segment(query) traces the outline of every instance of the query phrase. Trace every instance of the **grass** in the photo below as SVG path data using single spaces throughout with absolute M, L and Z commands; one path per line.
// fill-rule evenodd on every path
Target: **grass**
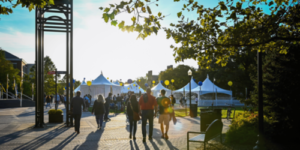
M 177 109 L 175 109 L 175 116 L 178 117 L 182 117 L 189 116 L 189 107 L 186 108 L 188 109 L 183 108 Z M 230 119 L 233 119 L 233 116 L 239 114 L 239 113 L 243 113 L 245 112 L 243 108 L 244 107 L 236 107 L 234 108 L 236 109 L 232 108 L 232 112 L 230 116 Z M 225 119 L 227 118 L 227 109 L 226 107 L 214 107 L 214 109 L 219 109 L 221 108 L 222 110 L 222 118 Z M 213 109 L 210 107 L 198 107 L 197 116 L 201 116 L 200 115 L 201 110 L 199 109 Z M 257 113 L 257 111 L 254 112 Z M 251 108 L 250 106 L 249 109 Z M 187 114 L 186 112 L 187 110 Z M 234 112 L 235 110 L 235 114 Z M 175 106 L 176 108 L 176 105 Z

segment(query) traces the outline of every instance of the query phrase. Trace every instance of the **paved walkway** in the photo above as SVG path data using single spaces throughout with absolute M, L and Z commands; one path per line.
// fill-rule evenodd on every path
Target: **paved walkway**
M 167 149 L 182 150 L 186 149 L 186 135 L 187 131 L 200 131 L 200 118 L 178 117 L 178 123 L 175 125 L 171 124 L 169 132 L 169 140 L 161 139 L 160 127 L 157 118 L 154 119 L 153 141 L 146 140 L 148 141 L 144 144 L 142 140 L 141 124 L 138 124 L 138 128 L 136 134 L 137 140 L 130 140 L 128 131 L 130 126 L 126 122 L 126 116 L 123 114 L 116 115 L 110 114 L 111 121 L 107 122 L 104 122 L 104 130 L 97 130 L 97 126 L 95 121 L 95 117 L 89 112 L 84 112 L 82 118 L 81 123 L 80 134 L 78 135 L 74 133 L 74 128 L 66 127 L 64 123 L 60 124 L 52 124 L 48 123 L 48 117 L 47 110 L 45 110 L 45 122 L 48 126 L 44 128 L 34 128 L 34 107 L 28 107 L 26 108 L 14 108 L 0 109 L 0 150 L 19 149 L 77 149 L 81 150 L 102 149 L 118 149 L 122 150 L 129 149 Z M 224 126 L 223 133 L 227 132 L 230 121 L 223 119 Z M 201 144 L 197 143 L 195 144 L 191 144 L 191 149 L 198 149 L 204 145 Z M 64 106 L 60 104 L 59 108 L 64 110 Z

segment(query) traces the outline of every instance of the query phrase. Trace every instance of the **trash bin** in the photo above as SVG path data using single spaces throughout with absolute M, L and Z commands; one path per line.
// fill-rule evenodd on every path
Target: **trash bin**
M 210 123 L 216 119 L 217 119 L 221 120 L 222 110 L 223 109 L 200 109 L 200 121 L 201 119 L 200 124 L 200 130 L 201 132 L 206 131 L 206 130 Z
M 191 104 L 190 108 L 191 107 L 190 113 L 190 117 L 197 117 L 197 104 Z

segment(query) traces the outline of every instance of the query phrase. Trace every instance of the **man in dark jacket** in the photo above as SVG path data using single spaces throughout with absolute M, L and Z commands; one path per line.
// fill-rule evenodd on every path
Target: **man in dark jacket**
M 108 117 L 110 106 L 110 105 L 112 98 L 112 93 L 109 93 L 108 97 L 104 100 L 106 100 L 105 106 L 105 110 L 106 108 L 105 113 L 104 120 L 106 121 L 110 120 Z
M 82 113 L 82 105 L 84 110 L 85 106 L 83 98 L 80 97 L 81 93 L 82 92 L 78 91 L 76 93 L 76 97 L 72 98 L 71 101 L 71 111 L 73 112 L 73 116 L 75 120 L 75 133 L 76 131 L 78 135 L 81 132 L 79 131 L 80 125 L 80 121 Z

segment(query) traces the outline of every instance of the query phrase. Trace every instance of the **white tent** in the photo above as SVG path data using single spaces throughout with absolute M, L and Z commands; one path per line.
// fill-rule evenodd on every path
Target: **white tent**
M 115 95 L 117 94 L 121 94 L 121 86 L 114 84 L 110 82 L 104 77 L 102 73 L 96 79 L 92 81 L 92 85 L 91 86 L 85 85 L 81 85 L 80 89 L 82 93 L 81 92 L 81 96 L 85 95 L 86 94 L 90 94 L 92 97 L 92 101 L 98 98 L 96 97 L 101 94 L 105 97 L 107 97 L 109 93 L 110 92 L 111 92 Z
M 144 93 L 146 93 L 144 91 L 135 81 L 134 83 L 128 84 L 123 86 L 122 89 L 122 93 L 128 93 L 128 91 L 133 91 L 133 92 L 138 94 L 139 92 Z M 138 88 L 140 87 L 140 89 Z
M 173 93 L 182 93 L 182 95 L 185 91 L 185 94 L 190 91 L 190 85 L 189 85 L 191 82 L 191 90 L 199 86 L 198 85 L 194 80 L 193 77 L 192 77 L 190 82 L 188 84 L 181 88 L 177 90 L 173 91 Z
M 210 80 L 208 74 L 207 77 L 203 82 L 202 86 L 201 87 L 201 95 L 211 93 L 221 93 L 229 95 L 232 95 L 232 91 L 223 89 L 217 86 Z M 194 88 L 193 87 L 192 92 L 194 92 L 198 94 L 200 91 L 200 86 L 198 86 Z
M 80 88 L 82 84 L 83 85 L 87 85 L 85 81 L 85 78 L 84 78 L 81 84 L 81 85 L 80 84 L 74 91 L 75 94 L 77 91 L 80 91 Z
M 113 82 L 114 84 L 119 85 L 121 84 L 117 81 L 119 80 L 117 80 Z
M 164 87 L 161 83 L 160 81 L 156 86 L 152 87 L 151 90 L 153 94 L 153 96 L 158 97 L 160 93 L 160 90 L 164 89 L 165 91 L 166 89 L 166 93 L 165 96 L 169 97 L 171 94 L 171 90 L 168 89 Z

